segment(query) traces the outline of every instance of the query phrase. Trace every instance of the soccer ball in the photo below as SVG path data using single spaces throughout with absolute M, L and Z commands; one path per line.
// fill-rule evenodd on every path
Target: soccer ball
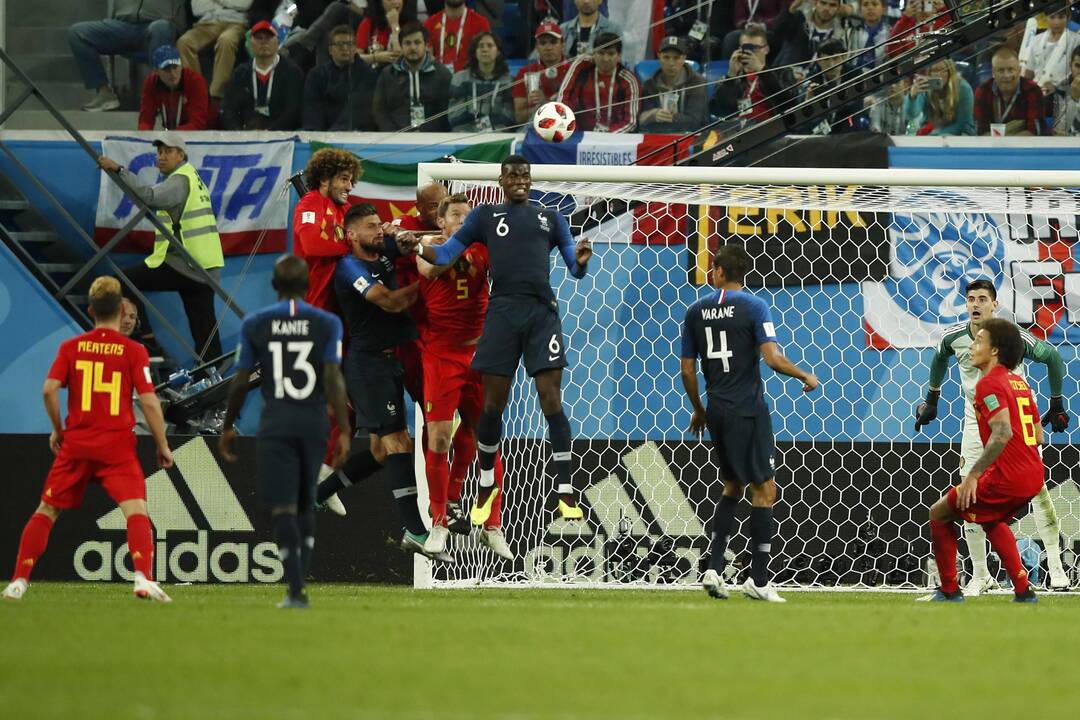
M 533 117 L 533 127 L 537 134 L 545 141 L 558 143 L 564 141 L 574 133 L 576 126 L 576 121 L 574 113 L 568 106 L 560 102 L 552 101 L 539 107 Z

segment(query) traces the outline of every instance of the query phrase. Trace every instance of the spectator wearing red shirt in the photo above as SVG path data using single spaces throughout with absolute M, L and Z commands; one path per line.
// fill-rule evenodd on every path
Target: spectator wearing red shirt
M 635 74 L 621 64 L 622 43 L 620 37 L 612 33 L 601 33 L 595 39 L 595 47 L 591 57 L 580 57 L 570 65 L 559 92 L 559 100 L 569 106 L 576 114 L 577 128 L 581 130 L 618 133 L 631 132 L 636 128 L 640 104 L 640 84 Z
M 902 16 L 893 27 L 890 33 L 890 40 L 887 50 L 887 54 L 892 55 L 905 52 L 915 47 L 917 34 L 938 30 L 948 25 L 951 20 L 944 0 L 931 0 L 933 4 L 932 9 L 927 11 L 924 3 L 909 0 L 904 9 Z
M 398 35 L 400 28 L 404 23 L 417 20 L 415 12 L 410 8 L 404 6 L 403 0 L 373 0 L 368 6 L 364 17 L 356 31 L 355 42 L 361 58 L 371 66 L 377 69 L 397 61 L 400 57 L 401 51 Z
M 723 118 L 737 118 L 744 124 L 760 122 L 772 118 L 778 109 L 791 102 L 793 95 L 791 89 L 797 83 L 789 69 L 766 69 L 767 57 L 770 51 L 766 30 L 761 25 L 751 25 L 743 30 L 739 39 L 739 46 L 731 56 L 727 78 L 720 83 L 710 104 L 711 112 Z
M 490 32 L 491 28 L 488 19 L 474 10 L 470 10 L 465 4 L 465 0 L 446 0 L 444 10 L 429 17 L 425 24 L 430 36 L 431 53 L 436 62 L 444 64 L 453 73 L 467 68 L 469 59 L 467 51 L 474 36 L 481 32 Z
M 324 148 L 313 153 L 305 169 L 304 180 L 309 190 L 298 203 L 293 213 L 293 253 L 307 261 L 309 268 L 309 282 L 304 301 L 320 309 L 337 312 L 333 283 L 333 277 L 338 259 L 350 251 L 345 237 L 343 219 L 348 203 L 349 192 L 362 173 L 361 165 L 351 153 L 337 148 Z
M 569 66 L 565 58 L 563 37 L 559 25 L 553 21 L 545 21 L 538 26 L 535 36 L 538 59 L 521 68 L 515 79 L 512 91 L 516 121 L 520 123 L 526 123 L 540 105 L 556 98 Z
M 182 67 L 178 51 L 173 45 L 165 45 L 156 49 L 151 58 L 155 69 L 145 80 L 141 95 L 138 130 L 152 130 L 160 119 L 163 130 L 205 130 L 208 126 L 208 90 L 206 82 L 200 74 L 190 69 Z
M 992 57 L 992 78 L 978 87 L 975 93 L 974 115 L 977 135 L 989 135 L 991 124 L 1005 124 L 1005 135 L 1045 135 L 1045 111 L 1043 93 L 1037 84 L 1021 76 L 1019 59 L 1016 51 L 1008 47 L 1000 47 Z

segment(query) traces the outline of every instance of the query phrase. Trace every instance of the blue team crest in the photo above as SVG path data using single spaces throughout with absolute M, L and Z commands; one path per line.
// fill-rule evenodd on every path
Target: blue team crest
M 968 282 L 981 278 L 991 279 L 1000 288 L 1005 246 L 1001 230 L 990 216 L 983 214 L 962 214 L 934 213 L 908 215 L 894 214 L 890 232 L 892 243 L 892 260 L 889 277 L 882 283 L 898 305 L 911 315 L 925 322 L 940 324 L 954 323 L 966 317 L 964 290 Z

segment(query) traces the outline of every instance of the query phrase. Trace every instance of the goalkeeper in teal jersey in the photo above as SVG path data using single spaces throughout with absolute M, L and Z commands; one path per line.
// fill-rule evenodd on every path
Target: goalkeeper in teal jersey
M 947 371 L 950 356 L 956 356 L 966 402 L 961 449 L 960 476 L 975 462 L 983 451 L 973 404 L 975 386 L 980 378 L 980 371 L 972 365 L 970 347 L 983 322 L 992 317 L 997 307 L 996 290 L 991 280 L 979 279 L 968 284 L 965 293 L 969 321 L 947 328 L 930 366 L 929 390 L 925 401 L 916 410 L 916 431 L 936 418 L 940 390 Z M 1025 345 L 1025 359 L 1046 365 L 1051 396 L 1048 410 L 1043 415 L 1042 425 L 1050 425 L 1053 432 L 1064 432 L 1070 422 L 1062 398 L 1063 363 L 1060 354 L 1054 347 L 1022 330 L 1021 335 Z M 1051 590 L 1068 589 L 1069 580 L 1061 564 L 1058 518 L 1045 485 L 1033 501 L 1035 522 L 1047 554 Z M 964 594 L 970 597 L 981 594 L 995 584 L 987 569 L 986 536 L 981 525 L 966 522 L 964 528 L 973 568 L 972 578 L 964 589 Z M 1023 377 L 1023 363 L 1014 371 Z

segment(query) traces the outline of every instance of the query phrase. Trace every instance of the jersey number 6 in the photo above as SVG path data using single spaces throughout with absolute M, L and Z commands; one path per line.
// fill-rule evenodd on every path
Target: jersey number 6
M 267 343 L 272 356 L 274 387 L 274 398 L 283 399 L 287 394 L 290 399 L 303 400 L 310 396 L 314 388 L 316 379 L 315 368 L 307 361 L 314 344 L 310 341 L 293 341 L 285 343 L 277 341 Z M 304 384 L 298 388 L 291 377 L 284 374 L 284 353 L 293 354 L 292 370 L 300 372 L 304 375 Z

